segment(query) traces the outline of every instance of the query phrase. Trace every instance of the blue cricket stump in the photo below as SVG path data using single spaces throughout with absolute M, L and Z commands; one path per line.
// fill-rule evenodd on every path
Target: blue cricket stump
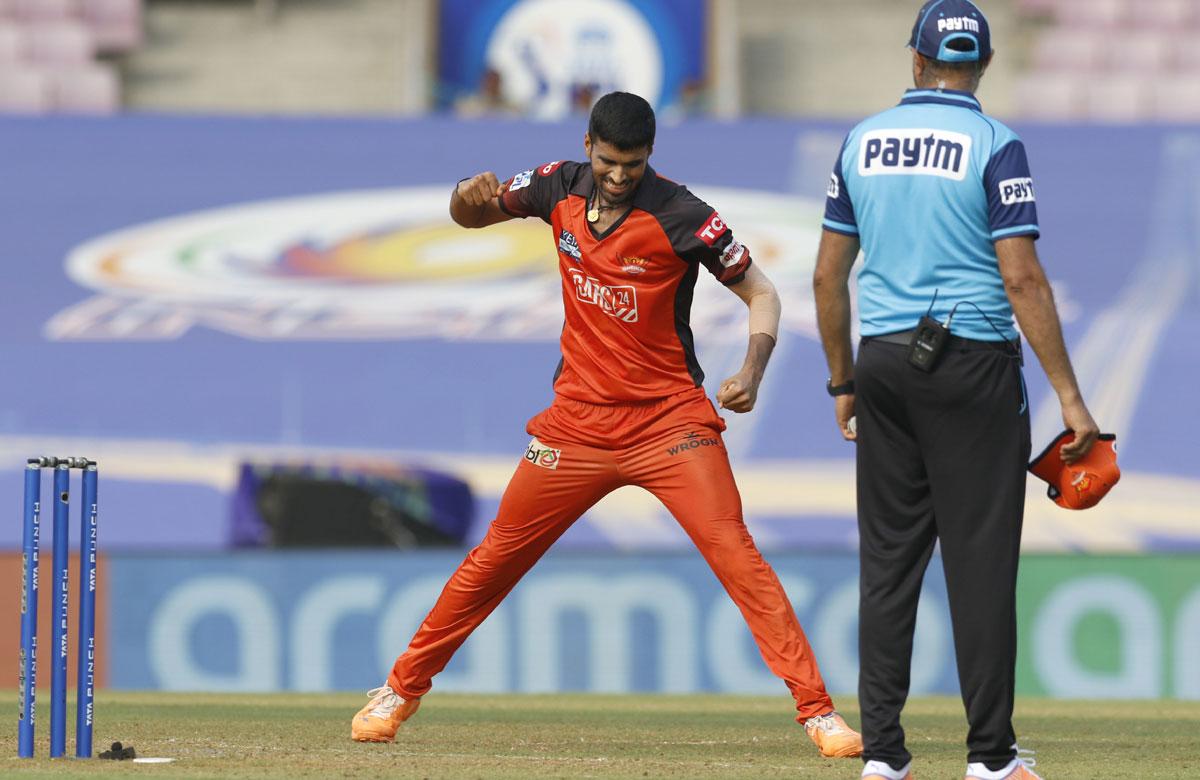
M 21 616 L 21 631 L 20 666 L 18 683 L 20 704 L 19 715 L 18 756 L 24 758 L 33 757 L 36 713 L 38 586 L 40 537 L 41 485 L 42 459 L 31 459 L 26 466 L 24 488 L 24 515 L 22 557 L 23 578 L 20 604 Z
M 52 607 L 52 647 L 50 729 L 50 758 L 60 757 L 65 753 L 66 731 L 66 701 L 68 650 L 67 604 L 69 596 L 68 568 L 69 562 L 69 505 L 70 465 L 61 460 L 55 467 L 53 484 L 54 494 L 54 508 L 52 524 Z
M 98 509 L 97 505 L 98 475 L 97 464 L 93 461 L 87 461 L 82 478 L 83 499 L 81 510 L 81 535 L 80 600 L 77 655 L 76 758 L 88 758 L 92 757 L 92 741 L 94 716 L 95 666 L 96 652 L 95 623 L 98 541 Z

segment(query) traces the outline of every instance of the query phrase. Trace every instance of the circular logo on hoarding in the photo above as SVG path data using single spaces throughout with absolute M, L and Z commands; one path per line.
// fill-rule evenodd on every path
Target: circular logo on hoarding
M 506 99 L 512 104 L 526 107 L 529 115 L 538 118 L 556 118 L 568 115 L 580 100 L 586 102 L 617 89 L 638 94 L 655 104 L 660 101 L 664 78 L 663 52 L 659 40 L 646 18 L 625 0 L 523 0 L 508 10 L 499 20 L 486 47 L 486 63 L 500 74 Z
M 255 339 L 397 339 L 556 340 L 562 328 L 562 283 L 558 270 L 559 250 L 551 229 L 540 220 L 512 220 L 481 230 L 465 230 L 448 221 L 445 189 L 436 187 L 347 192 L 245 204 L 189 214 L 140 225 L 93 239 L 71 251 L 66 261 L 69 277 L 97 294 L 53 316 L 45 330 L 54 339 L 169 339 L 200 326 Z M 818 202 L 770 193 L 701 187 L 696 194 L 715 204 L 785 297 L 785 327 L 814 335 L 809 286 L 820 215 Z M 745 338 L 745 304 L 703 274 L 696 290 L 691 324 L 707 338 Z M 625 263 L 638 271 L 645 261 L 630 257 Z

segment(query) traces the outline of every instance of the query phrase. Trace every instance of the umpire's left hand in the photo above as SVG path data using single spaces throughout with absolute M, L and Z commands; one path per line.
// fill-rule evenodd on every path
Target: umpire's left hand
M 852 422 L 855 416 L 854 394 L 835 396 L 835 418 L 839 429 L 844 439 L 848 441 L 857 441 L 857 431 Z

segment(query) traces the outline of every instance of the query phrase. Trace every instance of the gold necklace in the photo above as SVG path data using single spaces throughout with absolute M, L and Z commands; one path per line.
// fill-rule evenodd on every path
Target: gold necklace
M 600 211 L 598 207 L 598 199 L 595 184 L 589 201 L 589 209 L 586 214 L 587 221 L 590 223 L 596 223 L 599 219 L 600 215 Z
M 604 206 L 602 209 L 599 203 L 599 196 L 595 184 L 592 193 L 589 199 L 589 208 L 586 214 L 586 218 L 589 223 L 595 223 L 599 220 L 601 210 L 615 210 L 622 207 L 618 206 Z

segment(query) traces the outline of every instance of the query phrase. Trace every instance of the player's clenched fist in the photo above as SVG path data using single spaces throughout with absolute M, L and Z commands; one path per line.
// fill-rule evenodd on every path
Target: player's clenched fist
M 504 193 L 505 185 L 501 184 L 494 172 L 487 171 L 459 182 L 457 189 L 458 196 L 470 206 L 482 206 Z
M 756 402 L 758 387 L 758 382 L 751 377 L 739 373 L 725 380 L 720 387 L 716 396 L 719 404 L 723 408 L 736 413 L 745 413 L 752 410 Z

